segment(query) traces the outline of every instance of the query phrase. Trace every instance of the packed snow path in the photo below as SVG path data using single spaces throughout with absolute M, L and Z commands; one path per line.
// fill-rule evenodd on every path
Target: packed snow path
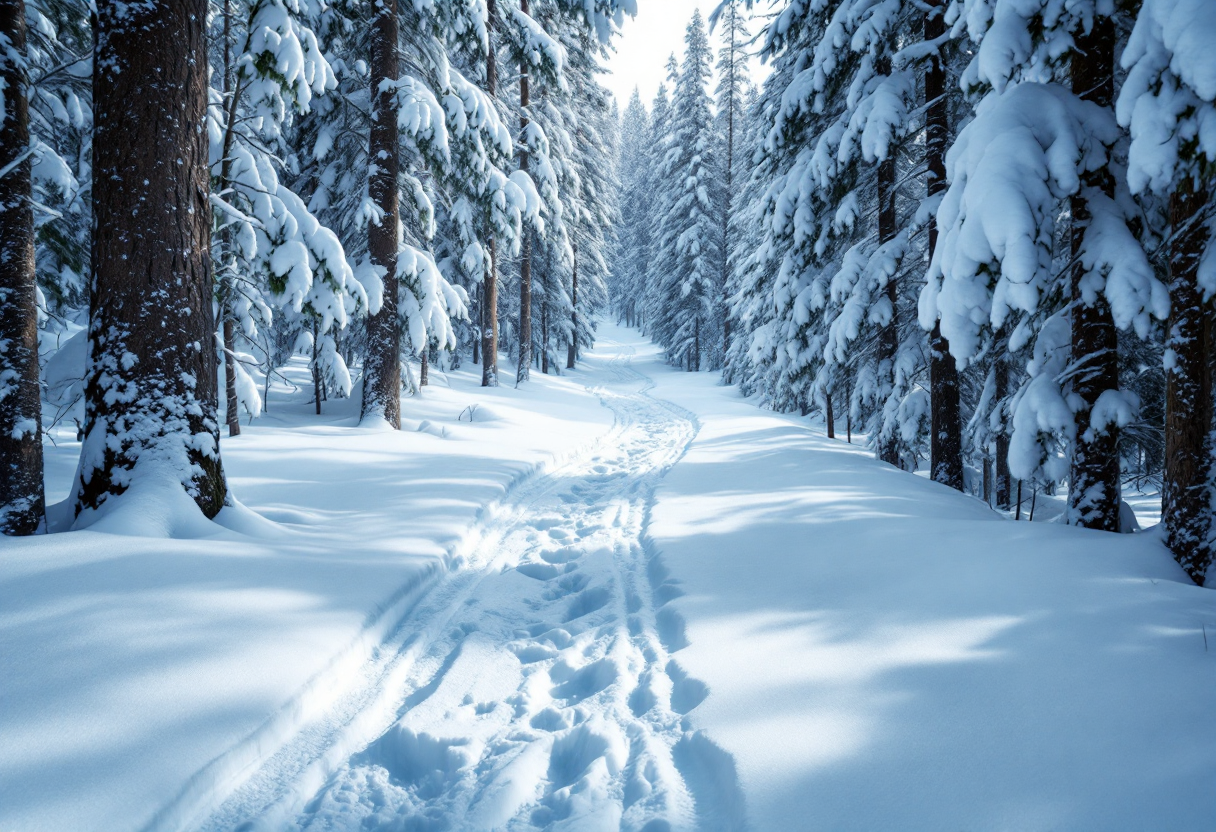
M 606 368 L 613 380 L 596 392 L 616 418 L 611 432 L 559 468 L 523 483 L 470 541 L 462 563 L 411 612 L 368 673 L 369 686 L 287 745 L 211 818 L 205 829 L 399 830 L 482 829 L 672 830 L 740 827 L 741 804 L 730 759 L 683 719 L 708 694 L 704 684 L 684 673 L 671 655 L 685 644 L 679 617 L 664 613 L 664 604 L 681 593 L 646 546 L 645 526 L 656 483 L 684 452 L 697 430 L 691 415 L 647 395 L 648 380 L 630 367 L 628 346 Z

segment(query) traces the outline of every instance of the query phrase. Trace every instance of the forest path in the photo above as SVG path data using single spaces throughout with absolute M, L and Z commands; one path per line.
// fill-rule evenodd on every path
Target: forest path
M 670 655 L 684 645 L 681 619 L 664 613 L 664 605 L 681 592 L 647 548 L 646 526 L 656 484 L 685 451 L 698 431 L 693 416 L 646 394 L 652 383 L 631 366 L 631 343 L 600 343 L 588 366 L 599 399 L 616 417 L 608 434 L 555 470 L 524 482 L 468 543 L 464 564 L 422 598 L 375 661 L 374 685 L 285 746 L 211 817 L 204 829 L 393 830 L 661 830 L 735 828 L 741 824 L 718 806 L 725 776 L 734 776 L 721 751 L 683 718 L 707 696 L 706 685 L 684 673 Z

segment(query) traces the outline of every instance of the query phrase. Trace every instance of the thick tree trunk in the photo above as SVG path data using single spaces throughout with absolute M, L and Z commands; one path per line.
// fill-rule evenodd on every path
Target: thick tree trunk
M 492 230 L 488 235 L 489 262 L 487 271 L 483 278 L 483 320 L 482 343 L 483 370 L 482 387 L 497 387 L 499 383 L 497 361 L 498 329 L 496 255 L 496 241 Z M 494 26 L 496 18 L 496 0 L 487 0 L 489 46 L 486 59 L 486 93 L 492 101 L 496 95 L 497 73 L 494 34 Z
M 935 325 L 930 337 L 930 360 L 929 364 L 931 411 L 931 479 L 960 491 L 964 490 L 960 405 L 959 375 L 956 363 L 950 354 L 948 341 L 941 334 L 939 325 Z M 940 57 L 935 55 L 930 58 L 925 74 L 927 192 L 930 198 L 942 193 L 947 188 L 945 158 L 949 138 L 948 111 L 944 69 Z M 943 0 L 926 0 L 927 9 L 923 19 L 923 37 L 926 42 L 934 41 L 945 33 Z M 938 231 L 935 220 L 931 218 L 929 224 L 929 259 L 933 256 L 938 240 Z
M 368 224 L 369 257 L 372 264 L 385 270 L 383 281 L 384 296 L 381 308 L 368 319 L 362 407 L 362 418 L 382 418 L 396 430 L 401 425 L 400 327 L 398 317 L 398 283 L 397 274 L 399 205 L 398 192 L 398 130 L 393 93 L 380 88 L 383 82 L 397 80 L 399 76 L 397 0 L 377 0 L 372 25 L 370 86 L 373 103 L 369 150 L 369 196 L 384 214 L 381 222 Z
M 208 97 L 207 0 L 162 0 L 137 4 L 98 3 L 94 64 L 94 238 L 89 330 L 91 357 L 86 385 L 86 432 L 76 493 L 77 515 L 123 493 L 141 475 L 176 477 L 207 517 L 214 517 L 225 503 L 227 492 L 220 456 L 210 243 L 211 219 L 206 112 Z
M 574 259 L 572 275 L 572 283 L 571 306 L 572 310 L 571 317 L 572 328 L 570 342 L 568 348 L 568 356 L 567 369 L 572 369 L 576 366 L 577 352 L 578 330 L 577 295 L 578 287 L 578 248 L 576 244 L 573 248 Z
M 424 387 L 429 385 L 429 355 L 430 351 L 429 346 L 421 351 L 420 358 L 420 366 L 419 387 Z
M 1207 228 L 1198 219 L 1207 199 L 1207 190 L 1197 191 L 1189 178 L 1180 183 L 1170 203 L 1175 237 L 1172 244 L 1170 289 L 1171 307 L 1165 347 L 1171 359 L 1166 376 L 1166 441 L 1163 507 L 1166 545 L 1195 582 L 1203 586 L 1214 555 L 1212 487 L 1214 430 L 1212 361 L 1216 346 L 1216 312 L 1211 301 L 1205 302 L 1198 284 L 1198 267 L 1208 240 Z
M 826 420 L 827 434 L 828 439 L 835 439 L 835 419 L 833 405 L 832 395 L 829 393 L 825 395 L 826 412 L 825 416 Z
M 0 55 L 0 74 L 6 104 L 0 129 L 0 165 L 10 170 L 0 181 L 0 535 L 28 535 L 40 530 L 45 514 L 33 218 L 31 200 L 31 163 L 29 157 L 29 112 L 26 94 L 27 82 L 25 3 L 21 0 L 0 0 L 0 33 L 9 40 L 9 52 Z
M 1118 389 L 1117 330 L 1106 298 L 1101 294 L 1089 301 L 1082 294 L 1088 273 L 1079 257 L 1091 218 L 1086 192 L 1098 192 L 1113 198 L 1114 181 L 1107 169 L 1083 175 L 1081 192 L 1071 200 L 1073 269 L 1071 277 L 1073 390 L 1082 405 L 1076 416 L 1076 438 L 1071 459 L 1067 517 L 1068 524 L 1114 532 L 1119 531 L 1120 475 L 1117 426 L 1109 425 L 1099 434 L 1090 427 L 1093 407 L 1103 392 Z M 1109 16 L 1096 15 L 1090 32 L 1079 34 L 1071 66 L 1073 93 L 1106 109 L 1113 102 L 1114 24 Z
M 897 218 L 895 204 L 895 190 L 896 172 L 894 156 L 879 163 L 877 175 L 878 217 L 878 232 L 880 244 L 888 242 L 897 235 Z M 879 335 L 878 361 L 880 366 L 880 372 L 885 374 L 887 382 L 894 385 L 894 368 L 898 345 L 897 288 L 893 276 L 886 286 L 886 295 L 891 307 L 891 318 Z M 885 440 L 879 439 L 878 455 L 881 460 L 896 466 L 901 465 L 898 436 L 894 434 Z M 876 67 L 879 74 L 888 75 L 891 69 L 889 58 L 880 58 Z
M 520 274 L 519 359 L 517 373 L 517 384 L 528 379 L 531 371 L 532 351 L 532 247 L 531 234 L 525 229 L 522 244 Z M 521 114 L 520 170 L 527 173 L 529 169 L 529 157 L 526 143 L 529 124 L 528 112 L 529 102 L 529 77 L 526 64 L 521 62 L 520 92 Z M 528 14 L 528 0 L 521 0 L 520 8 L 524 14 Z

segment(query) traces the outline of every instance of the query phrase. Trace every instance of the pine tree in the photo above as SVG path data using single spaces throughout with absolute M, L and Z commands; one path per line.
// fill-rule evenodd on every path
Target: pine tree
M 931 413 L 930 444 L 930 472 L 933 480 L 961 491 L 965 489 L 962 448 L 959 377 L 957 364 L 949 352 L 949 342 L 941 335 L 940 322 L 935 320 L 930 335 L 930 356 L 929 365 Z M 929 55 L 923 79 L 925 110 L 925 149 L 928 199 L 932 200 L 946 189 L 946 170 L 945 159 L 950 137 L 949 116 L 944 62 L 940 54 Z M 944 4 L 941 0 L 928 0 L 923 20 L 923 38 L 926 44 L 935 43 L 945 35 Z M 937 244 L 938 233 L 935 220 L 928 220 L 928 256 L 931 260 Z
M 708 88 L 711 75 L 711 54 L 704 22 L 698 11 L 694 13 L 685 35 L 686 53 L 675 84 L 667 146 L 660 173 L 673 189 L 660 221 L 661 269 L 658 273 L 658 300 L 665 312 L 656 322 L 658 338 L 665 345 L 670 362 L 683 364 L 688 371 L 699 371 L 706 346 L 717 342 L 714 311 L 721 294 L 721 225 L 715 210 L 720 201 L 712 107 Z
M 745 49 L 750 37 L 743 12 L 740 8 L 742 0 L 731 0 L 715 13 L 722 27 L 717 69 L 719 81 L 716 91 L 717 118 L 721 147 L 719 154 L 721 183 L 718 209 L 721 232 L 720 244 L 722 271 L 714 318 L 721 323 L 722 336 L 720 346 L 713 350 L 713 366 L 719 368 L 725 365 L 731 337 L 727 295 L 734 264 L 733 256 L 735 245 L 732 235 L 732 218 L 737 208 L 740 185 L 748 169 L 739 150 L 747 115 L 746 106 L 750 84 L 747 67 Z
M 87 421 L 76 492 L 76 515 L 98 509 L 142 480 L 184 489 L 207 517 L 214 517 L 226 501 L 227 491 L 219 450 L 211 276 L 209 258 L 211 228 L 206 121 L 208 94 L 205 0 L 144 1 L 136 3 L 100 5 L 97 15 L 94 87 L 96 129 L 94 194 L 96 222 L 90 302 L 90 368 L 87 386 Z M 181 165 L 163 165 L 165 159 L 182 159 Z
M 42 458 L 41 392 L 39 377 L 34 231 L 32 200 L 30 145 L 25 5 L 21 0 L 0 1 L 0 78 L 5 92 L 0 127 L 0 289 L 0 535 L 26 535 L 36 533 L 45 522 L 45 501 Z
M 1166 544 L 1196 583 L 1204 584 L 1216 553 L 1216 292 L 1216 246 L 1212 245 L 1213 202 L 1210 188 L 1216 177 L 1216 64 L 1210 44 L 1216 33 L 1216 9 L 1202 0 L 1146 0 L 1141 9 L 1122 59 L 1129 72 L 1117 102 L 1119 122 L 1131 129 L 1128 177 L 1132 191 L 1168 196 L 1172 232 L 1168 249 L 1170 308 L 1166 334 L 1165 471 L 1162 497 Z
M 649 281 L 648 263 L 650 244 L 651 207 L 654 199 L 648 180 L 647 157 L 650 144 L 650 118 L 641 100 L 639 91 L 635 88 L 621 119 L 619 156 L 621 217 L 619 245 L 614 257 L 613 303 L 619 317 L 629 326 L 640 326 L 643 293 Z
M 369 267 L 384 274 L 380 308 L 368 319 L 368 347 L 364 363 L 363 419 L 382 419 L 395 429 L 400 429 L 400 330 L 398 322 L 398 283 L 397 270 L 399 209 L 398 186 L 399 167 L 397 122 L 394 104 L 393 86 L 399 77 L 398 54 L 398 13 L 396 0 L 378 0 L 372 18 L 370 93 L 372 108 L 369 142 L 369 197 L 377 215 L 368 225 Z

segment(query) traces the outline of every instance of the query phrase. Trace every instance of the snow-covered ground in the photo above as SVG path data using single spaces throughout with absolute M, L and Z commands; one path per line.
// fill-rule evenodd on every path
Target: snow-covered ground
M 1216 829 L 1216 594 L 1192 586 L 1151 533 L 1118 537 L 1042 523 L 1014 525 L 975 500 L 875 462 L 864 450 L 825 438 L 803 420 L 763 412 L 709 375 L 674 372 L 637 333 L 607 325 L 581 371 L 514 390 L 480 391 L 473 375 L 459 371 L 405 404 L 411 430 L 398 434 L 355 430 L 349 401 L 312 417 L 302 397 L 271 396 L 271 413 L 223 450 L 235 491 L 248 508 L 206 539 L 165 539 L 87 532 L 0 543 L 0 695 L 0 830 L 509 830 L 1170 829 Z M 66 494 L 75 447 L 67 441 L 49 457 L 53 498 Z

